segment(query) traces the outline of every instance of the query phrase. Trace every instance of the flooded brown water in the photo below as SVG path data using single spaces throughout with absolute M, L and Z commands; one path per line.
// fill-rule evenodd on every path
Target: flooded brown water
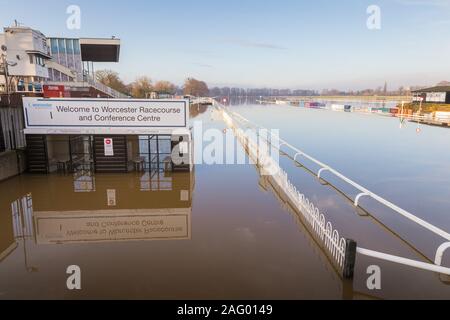
M 196 165 L 193 173 L 137 173 L 110 175 L 23 175 L 0 183 L 0 299 L 125 299 L 369 299 L 428 298 L 450 299 L 450 287 L 435 274 L 358 256 L 353 284 L 342 280 L 302 223 L 298 214 L 284 202 L 283 195 L 274 191 L 253 165 Z M 295 166 L 289 169 L 298 188 L 308 196 L 346 236 L 354 239 L 364 247 L 418 259 L 423 258 L 397 234 L 406 237 L 429 256 L 435 246 L 436 239 L 424 235 L 402 220 L 392 218 L 380 208 L 369 206 L 370 212 L 379 212 L 384 223 L 397 227 L 395 234 L 370 217 L 361 216 L 348 200 L 329 186 L 323 185 L 307 171 Z M 69 291 L 66 287 L 66 267 L 77 264 L 82 269 L 82 291 Z M 382 272 L 382 290 L 370 291 L 366 285 L 368 265 L 380 265 Z M 195 111 L 193 121 L 202 120 L 205 127 L 225 128 L 223 122 L 211 116 L 210 108 Z M 286 129 L 294 131 L 297 123 Z

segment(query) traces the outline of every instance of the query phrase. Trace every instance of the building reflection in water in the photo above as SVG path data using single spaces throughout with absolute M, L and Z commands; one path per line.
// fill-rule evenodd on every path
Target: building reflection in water
M 91 171 L 79 170 L 81 171 L 76 171 L 73 175 L 74 192 L 94 192 L 95 190 L 95 176 Z
M 2 199 L 0 230 L 0 263 L 18 248 L 24 248 L 25 266 L 28 272 L 36 272 L 38 268 L 30 264 L 29 247 L 36 246 L 58 244 L 87 243 L 124 241 L 177 240 L 191 240 L 192 195 L 194 188 L 194 174 L 189 172 L 165 173 L 161 172 L 123 175 L 101 175 L 95 176 L 88 171 L 82 171 L 70 176 L 53 175 L 28 177 L 27 190 L 24 196 L 18 196 L 21 190 L 11 185 L 10 194 L 3 194 L 10 199 Z M 10 215 L 3 214 L 8 210 Z M 9 208 L 4 204 L 9 204 Z

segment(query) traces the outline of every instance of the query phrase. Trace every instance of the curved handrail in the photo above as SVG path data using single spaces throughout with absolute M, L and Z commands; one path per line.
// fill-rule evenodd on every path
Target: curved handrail
M 278 139 L 280 143 L 280 146 L 283 145 L 289 148 L 319 166 L 323 169 L 328 171 L 355 188 L 361 192 L 361 195 L 368 196 L 382 204 L 390 208 L 410 220 L 449 241 L 450 241 L 450 234 L 443 230 L 403 209 L 357 183 L 336 170 L 311 156 L 272 133 L 268 130 L 272 136 Z M 264 128 L 257 124 L 232 111 L 228 111 L 244 121 L 253 125 L 258 128 Z M 323 170 L 318 172 L 318 178 L 319 177 Z M 355 201 L 355 206 L 359 203 Z
M 450 242 L 449 242 L 442 244 L 438 249 L 436 253 L 435 262 L 436 265 L 440 266 L 442 265 L 442 261 L 443 257 L 444 254 L 447 249 L 450 249 Z
M 329 166 L 319 161 L 283 140 L 272 133 L 270 134 L 276 137 L 280 143 L 279 146 L 285 145 L 296 152 L 293 160 L 296 161 L 297 156 L 303 156 L 322 167 L 316 175 L 320 178 L 322 172 L 329 171 L 362 192 L 355 197 L 355 206 L 357 206 L 361 197 L 365 196 L 369 196 L 430 231 L 448 240 L 450 236 L 447 232 L 419 218 L 358 184 Z M 418 261 L 389 254 L 358 247 L 356 249 L 359 254 L 392 262 L 438 273 L 442 275 L 450 275 L 450 268 L 441 266 L 444 253 L 450 248 L 450 242 L 444 242 L 437 250 L 435 260 L 435 264 Z M 250 121 L 238 114 L 228 110 L 228 112 L 257 128 L 268 130 Z M 290 189 L 296 191 L 296 188 L 288 182 Z M 340 263 L 339 255 L 336 257 Z M 335 238 L 333 233 L 330 238 Z M 215 100 L 212 104 L 217 105 Z M 287 178 L 287 174 L 282 171 Z M 220 106 L 224 111 L 224 107 Z

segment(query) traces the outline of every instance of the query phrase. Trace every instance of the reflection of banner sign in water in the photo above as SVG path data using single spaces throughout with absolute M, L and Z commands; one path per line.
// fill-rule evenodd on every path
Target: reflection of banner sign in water
M 77 131 L 101 134 L 107 132 L 127 134 L 130 130 L 140 132 L 150 128 L 163 129 L 186 128 L 188 121 L 188 100 L 170 100 L 118 99 L 50 99 L 23 97 L 23 103 L 26 127 L 26 133 L 41 133 L 46 130 L 52 133 L 56 130 Z
M 190 207 L 180 209 L 154 209 L 132 210 L 116 210 L 85 212 L 81 211 L 77 212 L 35 212 L 35 221 L 37 233 L 36 238 L 38 244 L 74 243 L 79 242 L 119 241 L 156 240 L 165 240 L 190 239 L 190 233 L 191 223 L 190 219 L 191 211 Z
M 113 141 L 113 139 L 111 138 L 105 138 L 104 141 L 104 155 L 107 156 L 114 156 Z

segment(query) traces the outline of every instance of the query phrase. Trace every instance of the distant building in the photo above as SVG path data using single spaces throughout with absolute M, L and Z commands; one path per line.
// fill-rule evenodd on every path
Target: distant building
M 95 72 L 94 63 L 103 62 L 119 62 L 120 50 L 120 39 L 83 38 L 78 39 L 74 38 L 56 38 L 50 37 L 48 42 L 52 59 L 48 64 L 49 72 L 49 82 L 72 82 L 95 82 Z
M 436 87 L 425 88 L 412 91 L 413 101 L 416 102 L 420 102 L 421 100 L 425 103 L 450 104 L 450 86 L 434 86 Z
M 17 27 L 8 27 L 4 28 L 4 33 L 0 35 L 0 41 L 1 53 L 8 64 L 9 83 L 11 91 L 24 92 L 41 92 L 43 83 L 49 76 L 48 69 L 46 65 L 51 58 L 50 51 L 48 46 L 46 37 L 40 32 L 27 27 L 15 26 Z M 0 91 L 6 91 L 6 81 L 5 77 L 0 77 Z M 2 73 L 6 72 L 3 65 Z
M 126 98 L 127 96 L 96 81 L 94 63 L 103 62 L 118 62 L 120 55 L 120 39 L 86 38 L 63 38 L 47 37 L 38 30 L 17 25 L 4 28 L 4 33 L 0 33 L 0 152 L 22 148 L 26 146 L 25 137 L 23 133 L 24 125 L 22 106 L 22 96 L 61 97 L 91 97 L 114 98 Z
M 88 88 L 83 90 L 89 92 L 88 87 L 96 89 L 100 95 L 118 98 L 122 98 L 126 96 L 95 81 L 94 63 L 101 62 L 118 62 L 120 51 L 120 39 L 84 38 L 59 38 L 47 37 L 39 31 L 24 26 L 4 27 L 4 33 L 0 35 L 0 53 L 8 63 L 9 90 L 6 90 L 5 68 L 0 68 L 0 94 L 9 91 L 9 93 L 21 92 L 32 93 L 42 93 L 45 85 L 65 85 L 69 87 Z M 73 91 L 83 91 L 78 89 Z

